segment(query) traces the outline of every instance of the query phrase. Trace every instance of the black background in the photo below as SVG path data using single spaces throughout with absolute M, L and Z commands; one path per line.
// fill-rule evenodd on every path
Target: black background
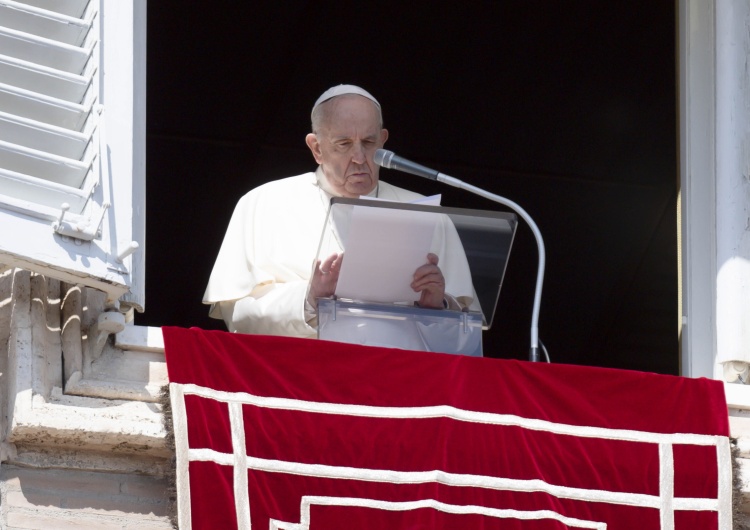
M 539 333 L 555 362 L 619 367 L 678 374 L 676 205 L 677 195 L 675 53 L 675 10 L 673 1 L 659 0 L 619 2 L 546 0 L 434 2 L 191 2 L 160 0 L 148 3 L 147 252 L 146 312 L 135 317 L 138 324 L 223 329 L 223 322 L 210 319 L 200 300 L 234 205 L 242 194 L 265 181 L 310 171 L 316 166 L 304 143 L 312 102 L 328 87 L 346 82 L 361 85 L 381 101 L 390 138 L 386 147 L 403 156 L 514 200 L 526 209 L 540 226 L 547 248 L 547 265 Z M 530 230 L 520 222 L 493 328 L 485 336 L 486 356 L 526 359 L 537 261 L 536 246 Z M 443 205 L 502 210 L 498 205 L 456 189 L 383 169 L 382 179 L 425 194 L 443 193 Z

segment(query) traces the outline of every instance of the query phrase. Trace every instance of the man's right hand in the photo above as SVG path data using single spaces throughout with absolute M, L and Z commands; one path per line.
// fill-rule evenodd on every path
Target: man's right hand
M 308 301 L 313 308 L 317 308 L 317 299 L 321 297 L 333 296 L 336 287 L 343 258 L 343 253 L 341 254 L 333 254 L 324 261 L 316 260 L 308 296 Z

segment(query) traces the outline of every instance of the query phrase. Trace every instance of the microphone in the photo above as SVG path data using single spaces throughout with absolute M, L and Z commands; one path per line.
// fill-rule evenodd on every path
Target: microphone
M 535 362 L 540 361 L 540 342 L 538 334 L 538 325 L 546 260 L 546 253 L 543 239 L 538 227 L 532 218 L 521 206 L 507 198 L 494 194 L 450 176 L 405 159 L 396 155 L 391 151 L 383 149 L 377 149 L 374 155 L 374 162 L 381 167 L 399 170 L 436 181 L 465 190 L 510 208 L 516 212 L 525 220 L 532 232 L 537 242 L 539 260 L 538 264 L 536 286 L 531 320 L 529 360 Z M 550 362 L 548 356 L 546 362 Z M 546 352 L 542 344 L 542 349 Z
M 374 155 L 374 162 L 378 165 L 385 168 L 398 170 L 433 180 L 438 180 L 439 172 L 426 167 L 398 156 L 394 152 L 383 149 L 377 149 Z

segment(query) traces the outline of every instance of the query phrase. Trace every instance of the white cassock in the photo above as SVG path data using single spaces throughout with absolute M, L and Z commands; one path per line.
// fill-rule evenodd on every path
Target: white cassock
M 252 190 L 240 199 L 234 211 L 204 294 L 203 303 L 211 305 L 209 316 L 224 320 L 231 332 L 315 338 L 318 330 L 308 323 L 309 315 L 305 311 L 305 301 L 309 282 L 329 207 L 331 195 L 319 186 L 318 178 L 324 178 L 321 170 L 270 182 Z M 451 224 L 444 237 L 435 237 L 431 251 L 438 255 L 440 267 L 446 281 L 446 291 L 466 305 L 470 305 L 474 294 L 469 268 L 460 240 Z M 384 200 L 396 202 L 410 202 L 423 196 L 380 181 L 372 195 Z

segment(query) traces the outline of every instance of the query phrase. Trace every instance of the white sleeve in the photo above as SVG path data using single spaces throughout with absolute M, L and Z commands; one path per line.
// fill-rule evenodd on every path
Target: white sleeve
M 317 331 L 306 322 L 305 303 L 308 282 L 301 280 L 284 283 L 276 283 L 254 290 L 253 295 L 235 300 L 219 302 L 221 313 L 229 331 L 242 333 L 305 337 L 316 337 Z

